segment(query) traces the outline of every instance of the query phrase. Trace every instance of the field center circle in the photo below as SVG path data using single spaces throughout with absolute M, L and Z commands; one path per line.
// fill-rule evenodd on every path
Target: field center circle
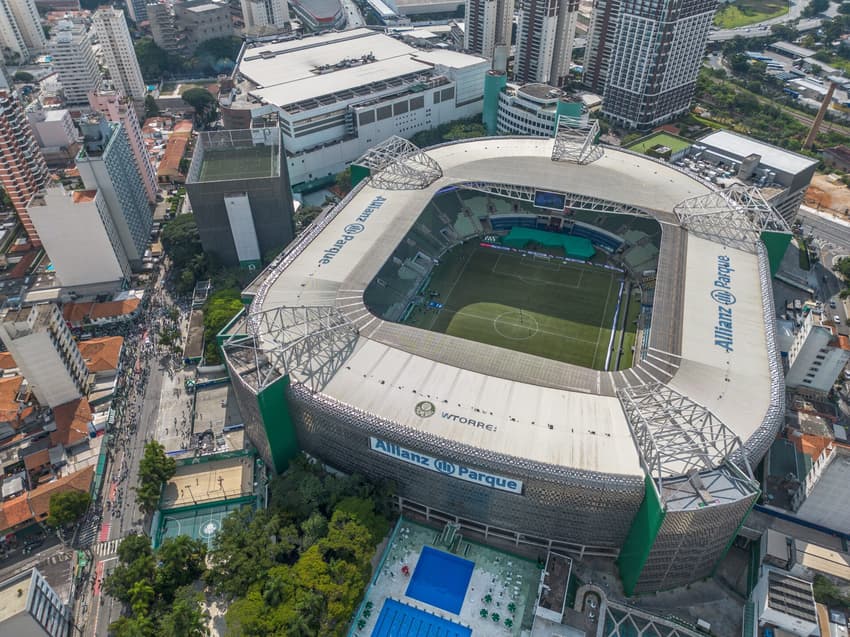
M 493 329 L 502 337 L 507 339 L 520 341 L 529 339 L 538 333 L 539 329 L 539 323 L 531 314 L 518 311 L 519 310 L 511 310 L 502 313 L 493 319 Z

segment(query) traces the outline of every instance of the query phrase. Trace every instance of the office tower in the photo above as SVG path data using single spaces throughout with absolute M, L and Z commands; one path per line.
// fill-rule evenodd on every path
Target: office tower
M 130 19 L 137 24 L 148 19 L 147 11 L 146 0 L 127 0 L 126 5 Z
M 289 6 L 287 0 L 241 0 L 245 34 L 253 35 L 271 34 L 289 30 Z
M 22 373 L 39 402 L 52 408 L 77 399 L 86 394 L 89 382 L 88 373 L 84 360 L 58 306 L 48 303 L 4 311 L 0 319 L 0 339 L 12 355 Z
M 38 54 L 42 53 L 46 47 L 46 40 L 37 9 L 33 0 L 0 0 L 0 49 L 8 49 L 13 54 L 17 54 L 18 59 L 9 62 L 25 63 Z
M 48 177 L 48 169 L 16 92 L 9 87 L 2 72 L 0 72 L 0 183 L 10 198 L 20 221 L 34 246 L 41 246 L 40 241 L 33 225 L 27 214 L 26 207 L 32 195 L 43 187 Z
M 71 631 L 72 613 L 38 570 L 32 568 L 0 582 L 0 599 L 5 600 L 0 606 L 0 634 L 29 636 L 34 635 L 49 637 L 68 637 Z
M 144 100 L 145 92 L 145 86 L 123 11 L 110 7 L 102 7 L 94 13 L 93 25 L 103 52 L 112 82 L 117 89 L 124 95 L 136 100 Z
M 466 0 L 466 22 L 464 36 L 464 50 L 481 55 L 488 58 L 493 58 L 495 45 L 510 45 L 511 41 L 514 7 L 514 0 Z
M 179 35 L 177 29 L 175 18 L 168 5 L 163 2 L 152 3 L 147 5 L 147 13 L 153 39 L 156 44 L 162 49 L 171 53 L 177 52 L 179 48 Z
M 541 82 L 558 87 L 563 86 L 569 75 L 579 4 L 578 0 L 521 0 L 520 5 L 514 65 L 514 78 L 516 82 L 523 83 Z
M 83 190 L 67 191 L 58 183 L 33 196 L 27 209 L 57 274 L 58 280 L 63 287 L 76 287 L 103 284 L 117 288 L 121 282 L 130 278 L 129 263 L 111 217 L 104 197 L 96 190 Z
M 715 0 L 677 0 L 667 3 L 651 0 L 647 2 L 635 0 L 598 0 L 595 4 L 587 45 L 584 82 L 592 90 L 603 95 L 603 114 L 615 123 L 628 128 L 647 129 L 687 112 L 694 90 L 697 76 L 717 4 Z
M 101 113 L 110 121 L 122 124 L 130 142 L 136 167 L 142 179 L 149 203 L 155 203 L 158 190 L 156 175 L 142 137 L 141 128 L 135 111 L 131 102 L 116 91 L 106 90 L 100 90 L 89 95 L 89 102 L 93 110 Z
M 199 135 L 186 182 L 186 188 L 194 213 L 204 251 L 215 255 L 223 265 L 236 265 L 252 270 L 261 267 L 263 257 L 286 246 L 293 239 L 292 198 L 279 127 L 255 129 L 214 132 L 203 132 Z
M 80 126 L 84 137 L 83 146 L 75 161 L 86 189 L 99 191 L 106 202 L 108 210 L 132 269 L 140 269 L 144 255 L 149 243 L 153 218 L 142 177 L 137 169 L 130 141 L 124 127 L 119 123 L 108 122 L 99 112 L 81 119 Z
M 87 102 L 87 96 L 89 92 L 96 90 L 100 82 L 100 76 L 89 35 L 84 26 L 75 24 L 68 20 L 62 20 L 57 25 L 56 32 L 51 39 L 48 47 L 53 58 L 54 67 L 57 71 L 64 91 L 66 101 L 71 104 L 82 104 Z

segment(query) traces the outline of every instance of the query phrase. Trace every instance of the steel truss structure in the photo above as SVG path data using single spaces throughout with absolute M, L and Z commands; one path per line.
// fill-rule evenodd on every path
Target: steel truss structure
M 707 409 L 662 383 L 622 388 L 618 392 L 618 397 L 625 414 L 644 468 L 655 481 L 660 494 L 664 480 L 687 475 L 693 472 L 717 469 L 734 455 L 743 457 L 741 439 Z M 744 459 L 746 473 L 751 479 L 752 475 L 748 462 Z
M 573 162 L 580 164 L 586 164 L 600 159 L 604 154 L 603 148 L 596 143 L 600 130 L 598 120 L 590 120 L 583 118 L 560 115 L 557 120 L 555 138 L 551 159 L 555 161 Z
M 371 175 L 371 185 L 376 188 L 390 190 L 422 190 L 442 176 L 442 170 L 437 162 L 411 142 L 398 136 L 393 136 L 369 150 L 354 163 L 361 166 L 369 168 Z
M 571 193 L 564 193 L 567 200 L 566 211 L 580 211 L 624 214 L 652 218 L 656 218 L 644 210 L 627 204 L 620 204 L 596 197 Z M 528 202 L 534 202 L 535 188 L 527 186 L 484 182 L 463 182 L 455 185 L 461 188 Z
M 221 345 L 229 358 L 249 365 L 246 369 L 239 369 L 241 376 L 254 378 L 252 389 L 258 393 L 278 379 L 282 375 L 297 371 L 298 380 L 310 388 L 312 392 L 320 391 L 338 370 L 352 351 L 360 332 L 349 319 L 333 306 L 306 306 L 302 307 L 278 307 L 258 313 L 248 325 L 250 334 L 233 334 Z
M 687 230 L 721 244 L 754 253 L 762 231 L 791 233 L 787 223 L 765 199 L 757 187 L 736 185 L 728 188 L 684 200 L 673 209 L 682 226 Z

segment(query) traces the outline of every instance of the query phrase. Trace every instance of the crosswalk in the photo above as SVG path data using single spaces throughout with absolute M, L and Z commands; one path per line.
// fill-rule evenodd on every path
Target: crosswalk
M 95 544 L 92 550 L 95 555 L 103 557 L 112 555 L 116 553 L 121 540 L 119 538 Z

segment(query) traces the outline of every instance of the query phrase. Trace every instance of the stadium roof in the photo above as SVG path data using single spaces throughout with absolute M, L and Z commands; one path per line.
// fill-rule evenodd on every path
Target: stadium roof
M 616 390 L 663 380 L 694 403 L 706 407 L 743 441 L 762 425 L 771 405 L 771 378 L 757 255 L 685 233 L 679 227 L 672 209 L 683 200 L 711 192 L 707 185 L 667 165 L 623 151 L 606 148 L 603 157 L 587 165 L 552 161 L 553 139 L 489 138 L 428 149 L 426 153 L 442 167 L 442 175 L 421 190 L 379 190 L 365 184 L 318 234 L 310 236 L 295 248 L 298 255 L 257 296 L 251 313 L 307 306 L 334 307 L 358 327 L 355 341 L 339 366 L 321 377 L 320 393 L 387 420 L 459 443 L 515 457 L 592 472 L 642 476 L 641 461 Z M 649 358 L 625 372 L 600 372 L 393 323 L 376 318 L 363 306 L 363 291 L 433 197 L 445 186 L 473 182 L 513 184 L 595 197 L 652 211 L 664 229 Z M 713 301 L 720 264 L 732 269 L 734 347 L 726 348 L 715 344 L 719 302 Z M 330 260 L 322 258 L 353 223 L 358 230 Z M 420 418 L 413 409 L 422 400 L 430 400 L 438 411 L 432 418 Z M 311 383 L 303 369 L 289 369 L 293 380 Z M 271 329 L 263 337 L 266 351 L 276 348 Z M 677 360 L 672 372 L 662 369 L 661 357 Z M 669 277 L 662 293 L 662 271 Z M 364 212 L 379 202 L 364 222 Z M 684 299 L 684 310 L 676 305 L 676 299 Z
M 300 39 L 246 48 L 239 65 L 239 73 L 258 87 L 250 93 L 265 102 L 281 106 L 418 72 L 430 73 L 436 65 L 460 68 L 485 63 L 483 58 L 461 53 L 437 50 L 423 51 L 382 33 L 363 28 L 343 32 L 322 34 Z

